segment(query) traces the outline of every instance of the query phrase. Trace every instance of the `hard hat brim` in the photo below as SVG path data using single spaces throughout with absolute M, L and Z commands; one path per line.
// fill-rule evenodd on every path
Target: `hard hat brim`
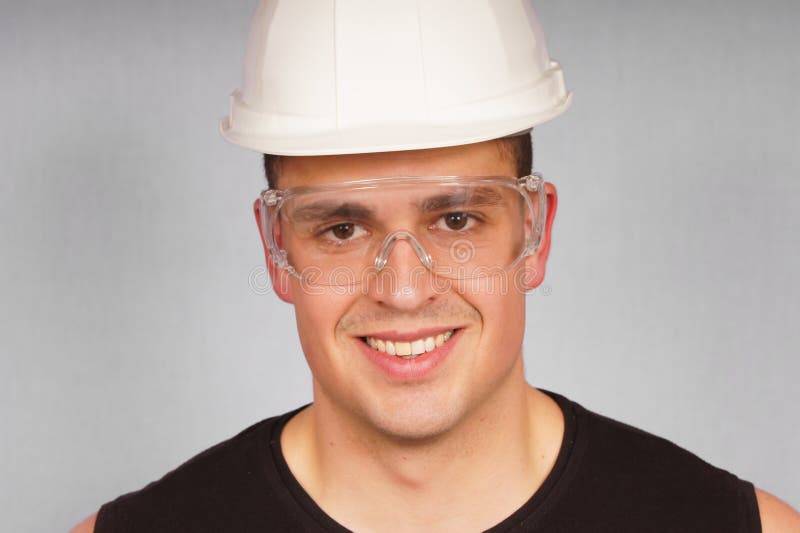
M 324 134 L 295 136 L 284 135 L 280 136 L 258 135 L 238 131 L 232 127 L 228 116 L 220 121 L 220 133 L 228 142 L 262 153 L 290 156 L 303 156 L 366 153 L 413 150 L 470 144 L 504 137 L 542 124 L 558 116 L 568 109 L 572 100 L 572 92 L 566 94 L 562 101 L 545 112 L 533 115 L 485 122 L 441 125 L 431 124 L 404 124 L 358 129 L 339 130 Z

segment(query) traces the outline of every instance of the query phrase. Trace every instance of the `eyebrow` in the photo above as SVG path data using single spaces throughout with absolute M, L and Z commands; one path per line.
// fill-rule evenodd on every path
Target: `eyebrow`
M 492 188 L 488 187 L 479 187 L 469 189 L 464 188 L 453 192 L 437 195 L 424 199 L 419 205 L 420 211 L 427 212 L 436 211 L 460 207 L 494 207 L 503 205 L 503 198 L 501 194 Z M 467 194 L 468 189 L 471 192 Z
M 478 187 L 476 188 L 460 188 L 452 192 L 435 195 L 424 199 L 417 204 L 418 208 L 421 212 L 433 212 L 455 208 L 474 207 L 496 207 L 504 205 L 502 194 L 489 187 Z M 293 210 L 291 217 L 293 221 L 302 223 L 323 221 L 338 218 L 344 219 L 367 220 L 375 218 L 375 210 L 356 202 L 319 201 Z
M 363 220 L 368 219 L 374 216 L 373 210 L 361 204 L 349 202 L 342 203 L 334 201 L 320 201 L 306 206 L 300 207 L 293 211 L 292 216 L 292 220 L 296 222 L 312 222 L 334 218 L 339 218 Z

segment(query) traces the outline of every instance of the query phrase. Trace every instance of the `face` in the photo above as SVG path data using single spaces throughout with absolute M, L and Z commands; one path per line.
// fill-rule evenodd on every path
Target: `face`
M 525 316 L 525 293 L 512 285 L 508 291 L 482 283 L 453 283 L 445 290 L 433 280 L 420 278 L 420 259 L 408 242 L 400 241 L 392 248 L 387 261 L 397 278 L 390 291 L 374 282 L 356 291 L 309 290 L 284 271 L 269 265 L 278 296 L 294 305 L 301 344 L 314 378 L 315 403 L 386 436 L 398 439 L 426 439 L 447 433 L 510 385 L 510 381 L 523 379 L 521 359 Z M 455 147 L 389 153 L 282 158 L 279 188 L 284 189 L 390 176 L 434 176 L 449 175 L 480 176 L 515 175 L 515 164 L 495 141 Z M 524 278 L 528 289 L 538 285 L 543 277 L 556 201 L 555 190 L 548 184 L 548 214 L 542 243 L 537 254 L 529 257 L 518 268 L 537 275 Z M 406 359 L 389 353 L 389 342 L 397 352 L 414 343 L 427 345 L 426 352 L 417 359 Z

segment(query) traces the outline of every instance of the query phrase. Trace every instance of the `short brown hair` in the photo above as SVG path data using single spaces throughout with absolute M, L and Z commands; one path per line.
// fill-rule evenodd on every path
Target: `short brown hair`
M 508 157 L 515 161 L 516 176 L 520 177 L 528 175 L 532 171 L 533 155 L 533 151 L 530 133 L 499 139 L 499 149 Z M 263 154 L 263 163 L 265 175 L 269 188 L 276 188 L 277 178 L 280 172 L 282 156 L 270 154 Z

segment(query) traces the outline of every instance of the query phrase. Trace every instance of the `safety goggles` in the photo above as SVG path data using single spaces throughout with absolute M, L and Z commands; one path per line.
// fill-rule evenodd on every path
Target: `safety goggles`
M 422 266 L 436 276 L 454 280 L 473 279 L 505 273 L 517 266 L 523 258 L 535 252 L 541 241 L 546 213 L 545 181 L 539 173 L 522 177 L 488 176 L 389 177 L 345 182 L 328 185 L 264 190 L 260 196 L 262 234 L 274 264 L 309 285 L 330 286 L 350 286 L 362 284 L 374 277 L 397 271 L 401 264 L 391 262 L 392 250 L 404 243 L 410 246 Z

